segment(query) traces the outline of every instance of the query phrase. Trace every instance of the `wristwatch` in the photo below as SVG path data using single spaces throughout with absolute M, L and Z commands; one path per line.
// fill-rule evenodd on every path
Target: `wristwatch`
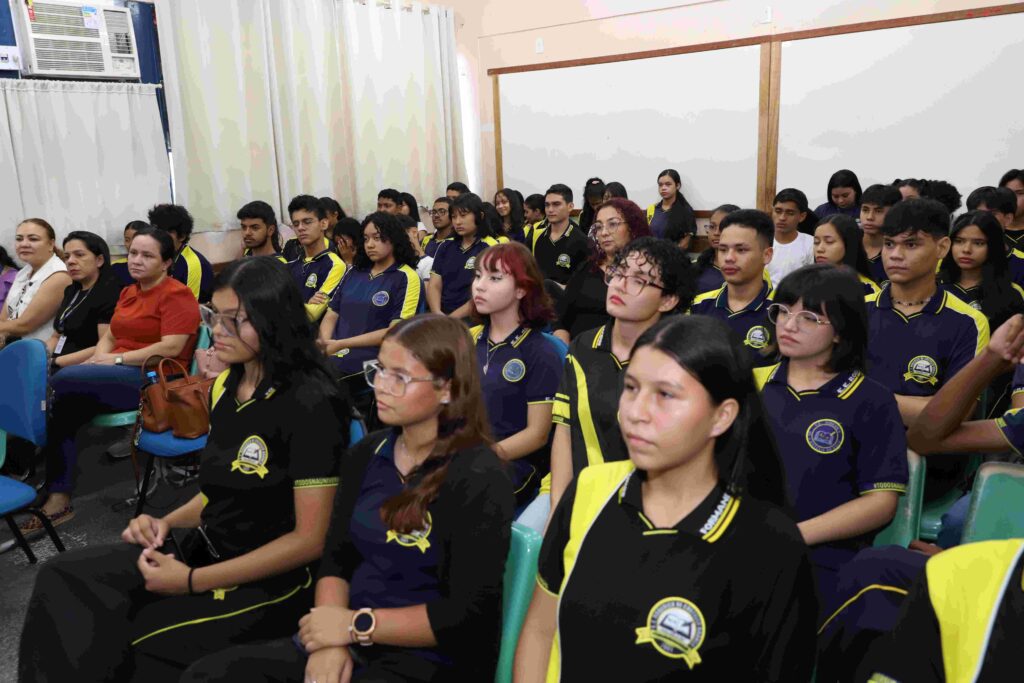
M 349 629 L 353 641 L 362 646 L 368 646 L 373 645 L 372 636 L 376 626 L 376 621 L 373 609 L 369 608 L 363 608 L 354 612 Z
M 114 359 L 114 365 L 118 366 L 123 365 L 124 361 L 124 359 L 123 355 L 117 355 Z

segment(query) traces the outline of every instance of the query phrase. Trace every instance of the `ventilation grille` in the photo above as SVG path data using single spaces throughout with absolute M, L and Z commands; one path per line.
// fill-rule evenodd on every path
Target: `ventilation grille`
M 85 38 L 100 38 L 100 33 L 99 29 L 85 27 L 82 9 L 78 7 L 36 2 L 33 6 L 36 20 L 31 21 L 31 29 L 33 34 L 49 35 L 60 35 Z
M 127 12 L 122 12 L 105 10 L 104 14 L 110 50 L 111 54 L 117 56 L 135 56 L 134 47 L 131 36 Z
M 37 65 L 39 69 L 49 71 L 54 70 L 72 72 L 104 72 L 105 68 L 101 44 L 94 42 L 84 42 L 38 38 L 34 40 Z

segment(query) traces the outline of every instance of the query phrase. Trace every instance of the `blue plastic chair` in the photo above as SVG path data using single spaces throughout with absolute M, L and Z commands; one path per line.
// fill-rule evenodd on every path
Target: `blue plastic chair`
M 925 474 L 925 463 L 922 457 L 912 451 L 908 450 L 907 455 L 908 459 L 909 479 L 906 493 L 900 497 L 896 513 L 891 523 L 877 533 L 873 545 L 877 547 L 888 545 L 895 545 L 905 548 L 920 536 L 920 530 Z
M 20 340 L 0 350 L 0 377 L 8 378 L 4 385 L 6 391 L 0 392 L 0 467 L 6 459 L 6 433 L 24 438 L 38 446 L 46 444 L 47 354 L 45 345 L 40 340 Z M 39 519 L 57 550 L 62 553 L 65 548 L 47 516 L 38 508 L 31 506 L 37 495 L 33 487 L 8 477 L 0 476 L 0 513 L 6 521 L 16 541 L 25 553 L 30 563 L 36 563 L 36 558 L 14 519 L 14 514 L 27 513 Z
M 568 353 L 569 347 L 565 342 L 554 335 L 546 332 L 542 334 L 556 349 L 559 353 L 562 359 L 564 360 Z
M 134 425 L 138 414 L 138 410 L 127 411 L 97 415 L 90 423 L 94 426 L 107 428 L 129 426 Z M 197 338 L 196 350 L 206 350 L 211 346 L 212 338 L 211 331 L 204 325 L 200 325 Z M 198 371 L 198 363 L 194 355 L 190 368 L 190 373 L 195 375 Z
M 527 527 L 514 523 L 512 527 L 510 552 L 506 566 L 503 585 L 503 610 L 501 644 L 495 679 L 497 683 L 511 683 L 515 653 L 519 637 L 532 596 L 537 572 L 537 563 L 542 541 L 541 535 Z
M 975 480 L 961 540 L 962 544 L 990 540 L 1003 540 L 1024 537 L 1024 466 L 1010 463 L 990 462 L 981 465 Z

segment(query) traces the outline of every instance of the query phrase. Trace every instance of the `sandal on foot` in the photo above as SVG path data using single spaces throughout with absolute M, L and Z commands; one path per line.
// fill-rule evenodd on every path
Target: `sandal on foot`
M 56 527 L 71 520 L 74 516 L 75 512 L 72 506 L 69 504 L 55 513 L 51 514 L 46 514 L 52 525 Z M 19 526 L 19 528 L 23 535 L 33 535 L 45 531 L 42 523 L 37 517 L 33 516 Z

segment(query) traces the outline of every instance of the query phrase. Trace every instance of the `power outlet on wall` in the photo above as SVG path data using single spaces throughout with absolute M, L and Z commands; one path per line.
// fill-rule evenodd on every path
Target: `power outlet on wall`
M 536 54 L 540 54 L 544 52 L 544 42 L 542 37 L 537 37 L 535 41 L 534 49 Z
M 761 17 L 758 23 L 765 24 L 769 24 L 773 22 L 772 10 L 772 6 L 764 6 Z

